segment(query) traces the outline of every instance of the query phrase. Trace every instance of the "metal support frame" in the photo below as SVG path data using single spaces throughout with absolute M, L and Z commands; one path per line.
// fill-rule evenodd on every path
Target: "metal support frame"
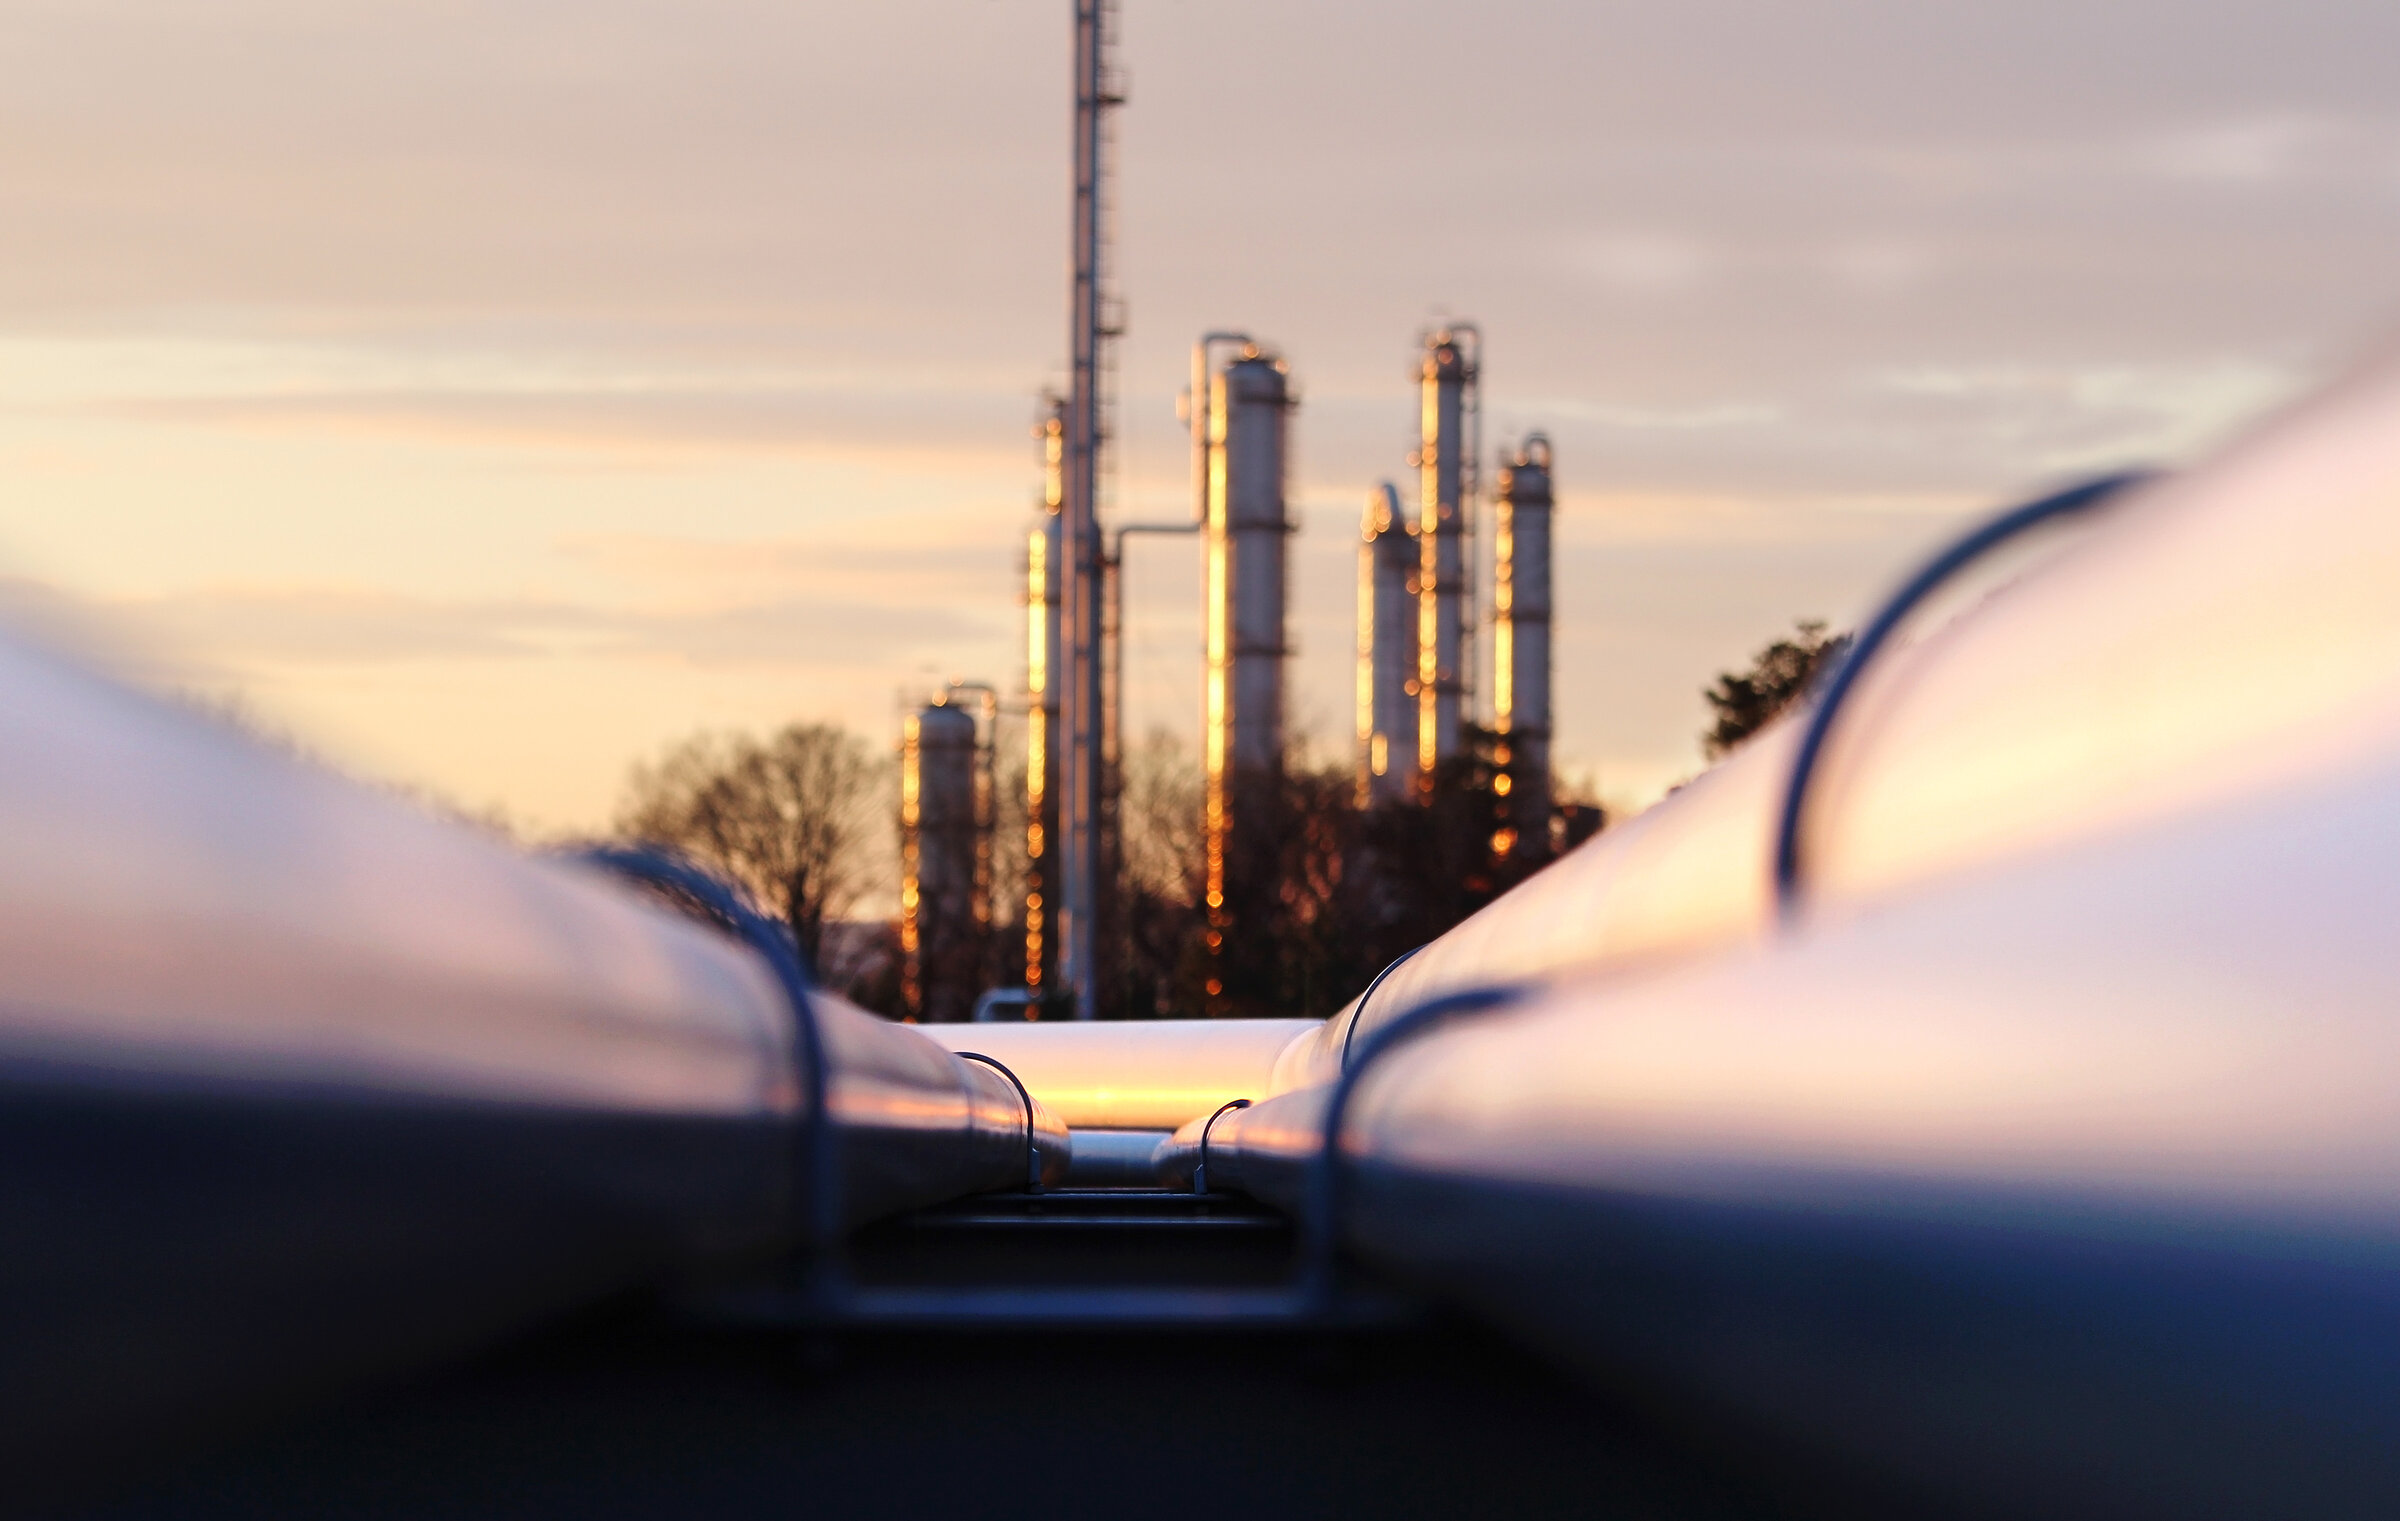
M 1043 1193 L 1042 1158 L 1038 1143 L 1034 1102 L 1022 1080 L 1004 1063 L 993 1057 L 977 1052 L 959 1050 L 950 1053 L 961 1060 L 972 1061 L 989 1066 L 1005 1077 L 1016 1091 L 1022 1103 L 1026 1129 L 1027 1174 L 1026 1193 L 1036 1195 Z
M 1207 1196 L 1211 1191 L 1207 1181 L 1208 1151 L 1211 1133 L 1217 1120 L 1227 1113 L 1251 1107 L 1252 1101 L 1247 1098 L 1237 1098 L 1226 1103 L 1213 1112 L 1203 1127 L 1199 1139 L 1198 1158 L 1193 1175 L 1191 1191 L 1195 1196 Z
M 1786 925 L 1796 919 L 1802 903 L 1802 828 L 1810 784 L 1835 719 L 1865 667 L 1909 613 L 1955 574 L 1992 549 L 2033 528 L 2101 506 L 2154 477 L 2152 472 L 2132 471 L 2105 476 L 2012 508 L 1982 523 L 1937 553 L 1894 592 L 1861 630 L 1822 686 L 1808 715 L 1789 772 L 1777 818 L 1773 852 L 1773 880 L 1777 912 Z

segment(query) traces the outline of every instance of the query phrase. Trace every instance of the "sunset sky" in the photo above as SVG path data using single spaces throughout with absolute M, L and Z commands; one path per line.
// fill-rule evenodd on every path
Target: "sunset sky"
M 341 764 L 561 831 L 603 823 L 631 763 L 695 728 L 835 717 L 884 742 L 904 692 L 944 675 L 1020 681 L 1016 566 L 1039 474 L 1030 428 L 1066 357 L 1067 0 L 855 4 L 0 0 L 0 591 L 13 617 L 100 648 L 139 679 L 241 704 Z M 1240 326 L 1279 348 L 1297 379 L 1294 720 L 1326 749 L 1347 746 L 1356 521 L 1367 489 L 1404 471 L 1416 333 L 1446 315 L 1483 325 L 1488 440 L 1542 428 L 1557 444 L 1560 759 L 1625 804 L 1696 771 L 1705 682 L 1801 615 L 1842 620 L 1961 517 L 2079 470 L 2190 455 L 2383 341 L 2400 309 L 2400 5 L 2332 0 L 1513 4 L 1125 0 L 1116 250 L 1127 311 L 1116 504 L 1126 517 L 1186 512 L 1185 447 L 1173 406 L 1198 331 Z M 1197 571 L 1188 544 L 1135 546 L 1130 729 L 1197 726 Z

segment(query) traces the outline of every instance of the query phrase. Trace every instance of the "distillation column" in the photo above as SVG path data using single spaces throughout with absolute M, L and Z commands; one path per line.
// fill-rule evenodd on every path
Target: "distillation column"
M 1076 1018 L 1096 1018 L 1103 976 L 1099 918 L 1111 884 L 1106 880 L 1103 629 L 1105 552 L 1097 510 L 1105 443 L 1101 398 L 1104 346 L 1111 333 L 1102 316 L 1105 299 L 1104 114 L 1120 102 L 1108 65 L 1108 0 L 1075 0 L 1073 225 L 1071 243 L 1070 384 L 1064 434 L 1062 523 L 1063 599 L 1062 661 L 1052 674 L 1060 692 L 1059 889 L 1051 922 L 1057 926 L 1058 980 L 1072 991 Z
M 1507 847 L 1495 853 L 1546 856 L 1549 847 L 1551 719 L 1552 487 L 1550 442 L 1539 433 L 1530 435 L 1498 473 L 1495 509 L 1492 663 L 1493 726 L 1499 735 L 1512 814 Z
M 1465 638 L 1468 616 L 1465 538 L 1474 445 L 1469 435 L 1478 365 L 1479 335 L 1472 327 L 1457 326 L 1428 334 L 1421 366 L 1421 442 L 1419 452 L 1419 572 L 1417 669 L 1419 720 L 1417 756 L 1421 787 L 1429 787 L 1436 767 L 1460 751 L 1465 685 Z
M 982 987 L 986 922 L 985 861 L 978 796 L 978 727 L 974 717 L 942 694 L 904 720 L 902 754 L 902 912 L 903 1000 L 908 1018 L 931 1023 L 966 1019 Z
M 1212 380 L 1206 545 L 1207 612 L 1204 717 L 1206 899 L 1211 969 L 1207 987 L 1212 1012 L 1237 1012 L 1258 973 L 1245 959 L 1266 937 L 1241 933 L 1269 913 L 1275 889 L 1283 766 L 1287 516 L 1285 494 L 1286 433 L 1290 404 L 1287 370 L 1281 361 L 1249 345 Z
M 1043 446 L 1045 483 L 1042 518 L 1028 536 L 1026 599 L 1026 878 L 1024 903 L 1024 986 L 1035 992 L 1047 991 L 1055 962 L 1056 936 L 1051 927 L 1060 897 L 1061 838 L 1059 828 L 1063 752 L 1060 743 L 1060 688 L 1065 669 L 1062 658 L 1062 603 L 1064 555 L 1062 501 L 1065 411 L 1063 402 L 1054 402 L 1040 433 Z
M 1387 481 L 1370 492 L 1364 515 L 1359 562 L 1357 678 L 1357 731 L 1360 745 L 1358 798 L 1361 806 L 1408 800 L 1417 770 L 1417 632 L 1416 583 L 1419 549 L 1396 488 Z

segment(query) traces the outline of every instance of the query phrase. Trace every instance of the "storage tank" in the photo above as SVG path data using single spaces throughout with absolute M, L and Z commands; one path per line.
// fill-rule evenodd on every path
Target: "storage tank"
M 1204 717 L 1206 893 L 1212 966 L 1206 987 L 1214 1009 L 1231 1010 L 1217 1000 L 1241 997 L 1240 951 L 1228 947 L 1240 926 L 1264 913 L 1274 891 L 1283 750 L 1287 516 L 1285 498 L 1286 429 L 1291 399 L 1283 361 L 1248 344 L 1213 377 L 1206 541 L 1207 613 Z
M 1357 705 L 1359 749 L 1358 797 L 1362 807 L 1403 800 L 1413 795 L 1417 748 L 1415 583 L 1419 550 L 1395 486 L 1384 481 L 1369 494 L 1364 516 L 1359 563 Z
M 1460 749 L 1466 662 L 1464 643 L 1468 616 L 1465 539 L 1473 448 L 1467 435 L 1474 405 L 1479 335 L 1472 327 L 1450 327 L 1428 334 L 1420 367 L 1421 443 L 1417 458 L 1419 482 L 1418 766 L 1428 779 L 1437 765 Z
M 1512 817 L 1509 848 L 1497 854 L 1540 857 L 1547 854 L 1551 795 L 1551 446 L 1545 435 L 1531 434 L 1502 467 L 1497 480 L 1493 550 L 1492 687 L 1494 722 Z
M 977 789 L 978 732 L 974 717 L 941 694 L 904 721 L 902 767 L 902 904 L 903 1000 L 908 1018 L 936 1022 L 966 1019 L 983 984 L 986 907 L 980 887 L 982 857 Z

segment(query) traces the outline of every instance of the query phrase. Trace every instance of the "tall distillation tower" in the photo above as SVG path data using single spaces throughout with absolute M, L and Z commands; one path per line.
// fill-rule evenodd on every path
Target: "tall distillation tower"
M 1460 751 L 1466 697 L 1467 635 L 1470 619 L 1466 540 L 1479 452 L 1477 394 L 1481 334 L 1473 326 L 1455 325 L 1427 334 L 1420 366 L 1419 563 L 1417 664 L 1418 704 L 1417 763 L 1419 788 L 1429 787 L 1436 767 Z
M 1413 527 L 1395 486 L 1385 481 L 1369 493 L 1364 514 L 1359 558 L 1357 676 L 1358 798 L 1361 807 L 1406 800 L 1414 796 L 1418 763 L 1417 632 L 1416 599 L 1419 551 Z
M 1054 397 L 1038 434 L 1042 446 L 1044 486 L 1040 519 L 1028 535 L 1026 563 L 1026 875 L 1024 904 L 1024 986 L 1033 993 L 1047 992 L 1056 960 L 1056 937 L 1051 930 L 1061 897 L 1062 838 L 1059 825 L 1064 755 L 1060 732 L 1061 698 L 1066 668 L 1062 645 L 1065 560 L 1063 533 L 1063 472 L 1066 403 Z
M 1510 846 L 1495 853 L 1547 855 L 1551 801 L 1551 682 L 1552 488 L 1550 443 L 1545 435 L 1531 434 L 1499 470 L 1494 511 L 1492 622 L 1491 638 L 1493 726 L 1498 735 L 1512 821 L 1502 836 Z
M 1286 365 L 1254 345 L 1247 345 L 1211 378 L 1208 402 L 1204 719 L 1206 904 L 1211 965 L 1206 988 L 1213 1012 L 1244 996 L 1257 971 L 1245 965 L 1244 951 L 1265 941 L 1253 931 L 1270 907 L 1277 883 L 1283 766 L 1287 538 L 1292 530 L 1286 504 L 1286 439 L 1291 403 Z
M 1102 395 L 1104 343 L 1112 336 L 1102 261 L 1105 248 L 1105 115 L 1123 100 L 1108 64 L 1108 26 L 1114 8 L 1109 0 L 1074 0 L 1073 214 L 1070 303 L 1070 387 L 1063 420 L 1061 489 L 1062 635 L 1057 681 L 1061 749 L 1058 832 L 1057 965 L 1080 1019 L 1096 1018 L 1102 973 L 1100 916 L 1108 885 L 1104 616 L 1106 555 L 1097 512 L 1105 435 Z

